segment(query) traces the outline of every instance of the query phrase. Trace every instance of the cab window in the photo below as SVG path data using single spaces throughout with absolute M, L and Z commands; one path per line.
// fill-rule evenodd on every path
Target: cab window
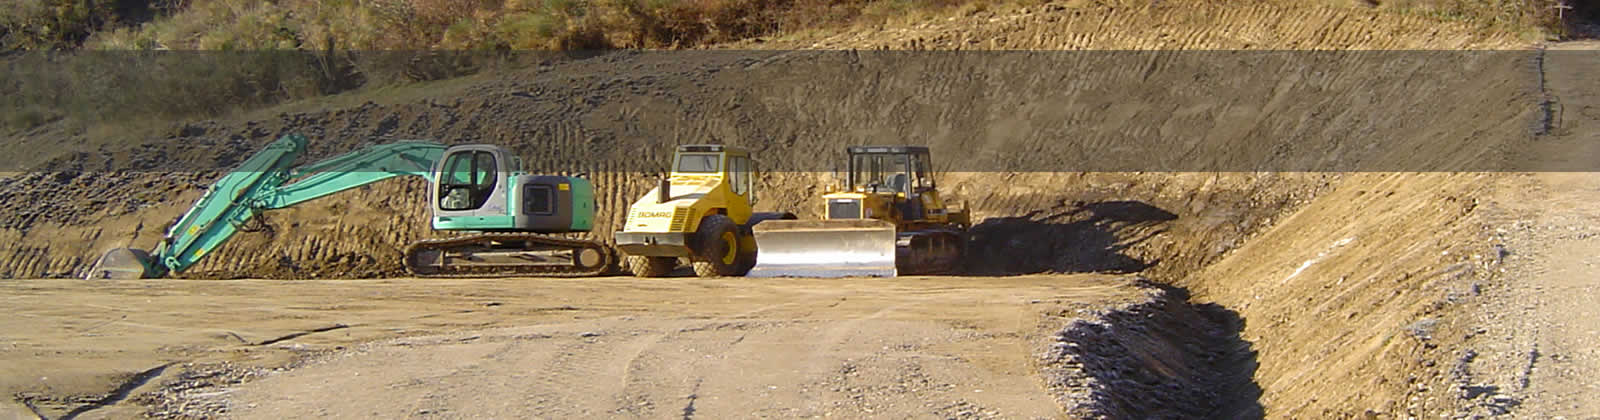
M 909 170 L 907 156 L 902 154 L 889 154 L 875 153 L 873 154 L 858 154 L 853 157 L 851 181 L 855 186 L 869 188 L 875 185 L 881 190 L 907 192 L 910 182 L 906 174 Z
M 493 153 L 485 151 L 466 151 L 453 154 L 448 158 L 439 185 L 440 208 L 448 211 L 476 209 L 482 206 L 494 189 L 497 177 L 496 162 Z
M 679 155 L 677 163 L 675 167 L 675 172 L 686 173 L 717 173 L 720 169 L 720 154 L 708 153 L 684 153 Z
M 913 179 L 915 188 L 919 190 L 924 189 L 935 188 L 931 174 L 929 156 L 925 154 L 914 154 L 912 157 Z
M 748 192 L 749 188 L 748 159 L 744 157 L 729 157 L 730 183 L 733 193 L 743 196 Z

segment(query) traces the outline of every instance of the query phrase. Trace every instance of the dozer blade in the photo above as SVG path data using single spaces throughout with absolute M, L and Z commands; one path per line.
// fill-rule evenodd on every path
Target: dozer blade
M 150 269 L 151 259 L 149 253 L 142 250 L 130 248 L 116 248 L 105 253 L 85 275 L 85 280 L 102 279 L 112 279 L 125 280 L 151 277 Z
M 876 219 L 858 219 L 853 220 L 767 220 L 754 225 L 753 230 L 758 251 L 756 265 L 747 273 L 747 277 L 896 277 L 896 248 L 897 232 L 894 224 Z

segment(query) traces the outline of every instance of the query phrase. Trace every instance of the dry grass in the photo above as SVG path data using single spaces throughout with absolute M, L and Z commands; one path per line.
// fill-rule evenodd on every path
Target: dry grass
M 60 120 L 76 123 L 83 127 L 110 122 L 214 117 L 289 101 L 319 97 L 364 88 L 392 86 L 460 77 L 499 63 L 498 55 L 463 50 L 459 52 L 308 51 L 285 50 L 277 51 L 220 52 L 128 51 L 64 54 L 25 54 L 0 60 L 0 110 L 0 135 Z
M 151 0 L 144 2 L 96 2 L 80 0 L 13 0 L 11 7 L 0 11 L 0 44 L 6 50 L 70 49 L 79 46 L 102 50 L 204 50 L 319 49 L 329 46 L 349 50 L 661 48 L 687 47 L 767 35 L 858 24 L 881 24 L 894 19 L 922 18 L 947 12 L 974 13 L 1001 4 L 1044 0 L 274 0 Z M 1558 33 L 1564 28 L 1553 7 L 1562 0 L 1314 0 L 1316 6 L 1362 7 L 1471 23 L 1488 30 L 1522 32 L 1535 27 Z M 1064 0 L 1075 5 L 1137 8 L 1148 0 Z M 130 3 L 143 5 L 141 17 L 117 5 Z M 1291 0 L 1244 0 L 1248 2 L 1291 3 Z M 1215 2 L 1219 0 L 1168 0 L 1179 2 Z
M 87 38 L 83 45 L 92 49 L 251 50 L 321 48 L 331 40 L 336 48 L 350 50 L 493 49 L 580 49 L 625 47 L 656 48 L 686 47 L 772 33 L 785 28 L 848 23 L 870 1 L 778 0 L 286 0 L 267 2 L 238 0 L 197 1 L 183 11 L 144 25 L 108 30 Z

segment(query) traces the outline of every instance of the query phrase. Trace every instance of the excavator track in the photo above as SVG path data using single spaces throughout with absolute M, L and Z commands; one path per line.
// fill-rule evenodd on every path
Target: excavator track
M 611 248 L 600 242 L 529 233 L 483 233 L 450 238 L 417 241 L 407 246 L 404 258 L 406 268 L 413 276 L 433 278 L 483 278 L 528 276 L 545 277 L 587 277 L 604 275 L 615 263 L 616 257 Z

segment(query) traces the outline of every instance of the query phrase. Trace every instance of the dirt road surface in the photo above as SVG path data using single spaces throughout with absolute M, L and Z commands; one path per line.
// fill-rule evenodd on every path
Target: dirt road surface
M 2 325 L 0 385 L 11 392 L 47 384 L 53 395 L 92 394 L 120 385 L 124 393 L 100 401 L 21 398 L 47 418 L 138 415 L 144 408 L 121 400 L 138 401 L 170 414 L 216 414 L 224 410 L 239 418 L 348 417 L 547 418 L 617 416 L 650 418 L 868 416 L 879 413 L 966 418 L 1056 418 L 1062 413 L 1039 377 L 1034 355 L 1062 323 L 1054 314 L 1071 305 L 1107 306 L 1143 296 L 1125 277 L 1082 275 L 996 278 L 798 279 L 578 279 L 273 281 L 269 280 L 89 282 L 74 280 L 7 281 L 0 288 L 11 314 Z
M 1504 289 L 1494 293 L 1479 317 L 1484 326 L 1463 359 L 1483 359 L 1469 364 L 1469 386 L 1505 395 L 1502 409 L 1488 412 L 1522 418 L 1600 419 L 1600 353 L 1600 233 L 1600 173 L 1590 172 L 1600 160 L 1600 89 L 1589 75 L 1600 66 L 1600 41 L 1557 44 L 1549 49 L 1545 65 L 1548 89 L 1556 98 L 1558 120 L 1551 139 L 1534 150 L 1546 162 L 1587 171 L 1541 172 L 1508 184 L 1499 192 L 1496 202 L 1505 207 L 1497 218 L 1499 236 L 1503 237 L 1507 262 Z

